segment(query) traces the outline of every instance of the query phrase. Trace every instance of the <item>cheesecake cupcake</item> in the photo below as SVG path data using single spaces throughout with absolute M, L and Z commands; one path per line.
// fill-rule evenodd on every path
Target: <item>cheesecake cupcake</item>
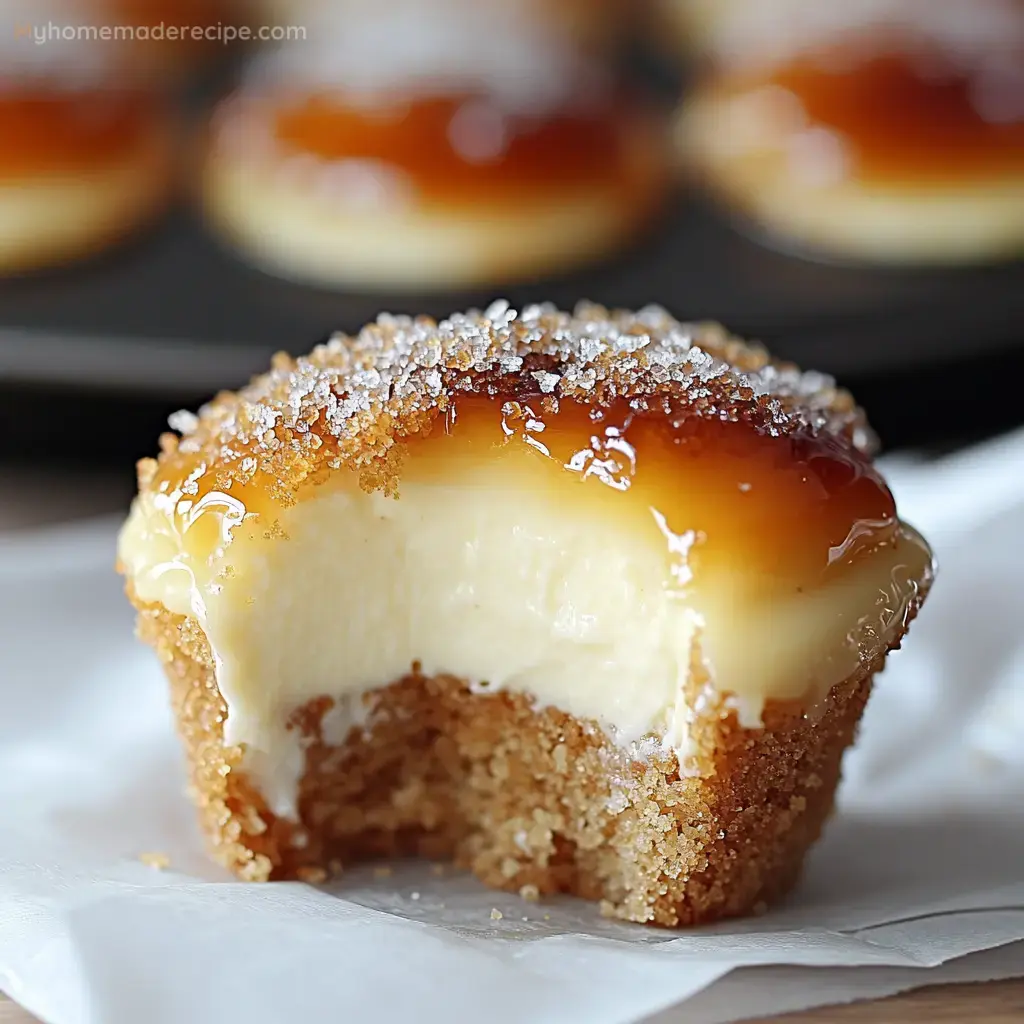
M 800 0 L 767 0 L 762 4 L 745 4 L 718 28 L 714 43 L 715 66 L 685 106 L 679 126 L 680 154 L 730 210 L 755 223 L 780 243 L 828 255 L 880 263 L 955 264 L 1017 257 L 1024 249 L 1024 15 L 1017 0 L 908 0 L 900 3 L 860 0 L 846 4 L 809 4 Z
M 215 859 L 245 880 L 323 878 L 328 869 L 373 858 L 412 855 L 451 859 L 494 887 L 527 893 L 575 893 L 624 920 L 679 927 L 753 912 L 787 891 L 831 810 L 842 759 L 887 652 L 898 646 L 933 581 L 933 559 L 923 539 L 899 520 L 892 496 L 871 461 L 873 437 L 853 399 L 822 375 L 801 373 L 712 325 L 684 325 L 656 307 L 629 314 L 584 304 L 573 315 L 540 305 L 517 313 L 502 303 L 445 320 L 384 316 L 354 337 L 339 336 L 299 360 L 280 356 L 269 373 L 193 414 L 177 414 L 156 458 L 139 463 L 139 495 L 121 535 L 118 554 L 143 640 L 154 648 L 166 672 L 203 830 Z
M 131 236 L 150 223 L 165 209 L 174 184 L 174 119 L 164 99 L 129 74 L 117 48 L 87 39 L 49 38 L 50 26 L 80 25 L 86 17 L 82 8 L 52 1 L 37 6 L 0 0 L 0 14 L 9 14 L 17 31 L 0 33 L 0 237 L 0 274 L 15 274 L 94 255 Z
M 238 91 L 219 106 L 210 129 L 202 186 L 208 218 L 215 231 L 249 261 L 275 275 L 329 287 L 440 289 L 532 278 L 602 259 L 632 241 L 658 208 L 668 188 L 669 142 L 665 122 L 638 100 L 624 94 L 602 66 L 515 8 L 493 10 L 450 2 L 435 9 L 413 3 L 400 19 L 369 12 L 356 19 L 332 8 L 306 42 L 283 46 L 255 65 Z

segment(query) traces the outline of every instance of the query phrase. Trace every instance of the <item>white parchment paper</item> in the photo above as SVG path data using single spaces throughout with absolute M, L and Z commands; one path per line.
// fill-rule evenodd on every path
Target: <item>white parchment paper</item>
M 188 803 L 162 679 L 151 655 L 132 639 L 132 617 L 111 568 L 116 523 L 102 522 L 0 542 L 0 989 L 53 1024 L 153 1024 L 246 1019 L 251 1024 L 303 1021 L 541 1022 L 720 1021 L 890 992 L 931 982 L 1024 974 L 1024 619 L 1024 439 L 1022 434 L 930 466 L 904 462 L 889 466 L 903 514 L 927 534 L 940 553 L 941 578 L 905 649 L 894 656 L 869 705 L 859 745 L 848 760 L 840 809 L 791 899 L 761 918 L 679 934 L 603 921 L 592 905 L 567 899 L 535 904 L 485 890 L 468 877 L 418 864 L 397 865 L 388 878 L 365 868 L 324 890 L 295 884 L 256 886 L 231 881 L 204 859 Z M 149 851 L 168 856 L 170 868 L 160 872 L 139 861 Z

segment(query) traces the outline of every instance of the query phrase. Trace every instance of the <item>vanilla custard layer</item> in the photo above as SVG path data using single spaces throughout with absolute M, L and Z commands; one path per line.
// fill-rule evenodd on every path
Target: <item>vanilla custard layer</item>
M 558 433 L 518 432 L 501 420 L 510 436 L 501 442 L 416 441 L 401 473 L 398 498 L 362 491 L 354 475 L 339 470 L 292 505 L 251 513 L 240 498 L 214 490 L 189 497 L 167 483 L 138 499 L 120 540 L 120 558 L 139 598 L 199 620 L 215 654 L 219 686 L 229 707 L 226 742 L 246 744 L 249 763 L 281 813 L 289 813 L 303 753 L 284 725 L 291 711 L 322 695 L 338 698 L 353 717 L 337 724 L 339 737 L 360 718 L 361 696 L 419 669 L 468 679 L 480 691 L 513 690 L 603 727 L 625 745 L 651 735 L 685 759 L 694 707 L 686 686 L 696 665 L 717 691 L 732 697 L 745 724 L 755 725 L 768 699 L 804 699 L 809 705 L 890 645 L 932 564 L 921 539 L 894 520 L 838 517 L 828 531 L 824 505 L 869 511 L 892 498 L 869 478 L 867 489 L 842 461 L 819 466 L 826 453 L 789 466 L 782 442 L 718 449 L 712 470 L 706 437 L 682 442 L 679 451 L 633 447 L 611 427 L 622 460 L 598 459 L 600 472 L 579 471 L 584 459 L 554 460 Z M 664 469 L 651 476 L 665 453 L 675 456 L 677 472 L 666 490 Z M 712 542 L 715 522 L 725 544 Z M 741 514 L 748 501 L 755 519 Z

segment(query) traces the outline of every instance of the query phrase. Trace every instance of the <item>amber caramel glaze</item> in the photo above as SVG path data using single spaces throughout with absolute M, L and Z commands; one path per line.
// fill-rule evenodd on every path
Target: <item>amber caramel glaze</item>
M 399 497 L 403 479 L 450 484 L 472 479 L 472 465 L 484 459 L 506 459 L 512 471 L 526 459 L 550 467 L 550 475 L 512 476 L 516 482 L 555 488 L 571 509 L 577 500 L 586 502 L 587 513 L 601 512 L 622 529 L 648 531 L 667 551 L 666 585 L 685 587 L 691 576 L 698 588 L 703 571 L 719 578 L 743 565 L 743 597 L 751 598 L 818 587 L 883 544 L 895 542 L 898 525 L 893 498 L 867 457 L 834 437 L 803 432 L 774 437 L 743 423 L 686 416 L 673 420 L 657 412 L 638 412 L 621 400 L 602 408 L 520 394 L 510 401 L 504 396 L 460 395 L 416 436 L 406 439 L 398 484 Z M 217 474 L 205 472 L 199 457 L 177 452 L 167 457 L 150 487 L 176 504 L 177 529 L 185 547 L 201 557 L 215 551 L 244 514 L 261 513 L 259 527 L 273 537 L 274 499 L 259 478 L 218 490 Z M 310 478 L 296 496 L 301 501 L 316 484 L 354 485 L 350 472 Z M 581 484 L 578 500 L 569 488 Z M 672 575 L 685 566 L 683 577 Z
M 121 159 L 145 138 L 155 117 L 160 116 L 155 100 L 140 94 L 112 91 L 90 92 L 0 94 L 0 178 L 20 178 L 43 174 L 75 173 Z
M 325 161 L 362 160 L 383 163 L 403 172 L 424 198 L 445 201 L 495 199 L 555 190 L 568 191 L 577 187 L 621 184 L 630 164 L 630 119 L 647 115 L 619 101 L 576 111 L 564 111 L 537 118 L 505 114 L 487 98 L 470 96 L 426 98 L 388 109 L 370 111 L 345 107 L 330 96 L 312 96 L 276 112 L 276 138 L 286 151 L 314 155 Z M 467 134 L 485 133 L 481 151 L 473 157 L 456 143 L 460 118 Z
M 727 570 L 739 563 L 760 569 L 764 582 L 817 585 L 831 567 L 848 563 L 894 537 L 898 525 L 893 497 L 868 460 L 832 438 L 802 433 L 774 438 L 743 424 L 686 416 L 673 422 L 656 413 L 638 413 L 621 400 L 602 410 L 564 401 L 546 411 L 541 395 L 531 400 L 503 403 L 499 397 L 457 397 L 442 428 L 437 426 L 417 447 L 433 446 L 436 456 L 430 472 L 444 472 L 449 459 L 513 454 L 526 444 L 558 474 L 566 474 L 605 496 L 610 508 L 619 501 L 652 527 L 680 538 L 694 531 L 687 566 L 697 580 L 704 568 Z M 423 458 L 411 447 L 407 463 L 409 475 L 420 475 Z
M 797 96 L 810 124 L 839 136 L 853 162 L 855 176 L 865 179 L 953 180 L 1024 173 L 1024 119 L 995 121 L 987 119 L 974 100 L 975 82 L 969 74 L 951 69 L 941 73 L 928 73 L 908 55 L 887 54 L 856 62 L 851 69 L 851 55 L 816 55 L 803 58 L 774 73 L 769 83 Z

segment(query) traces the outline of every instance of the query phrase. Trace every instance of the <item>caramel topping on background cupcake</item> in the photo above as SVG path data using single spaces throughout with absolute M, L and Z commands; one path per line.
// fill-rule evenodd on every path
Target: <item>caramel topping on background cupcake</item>
M 626 95 L 607 69 L 529 16 L 521 5 L 466 6 L 451 2 L 437 6 L 412 5 L 402 14 L 331 9 L 312 23 L 308 41 L 274 49 L 254 64 L 239 90 L 221 105 L 213 120 L 205 177 L 206 206 L 214 225 L 250 259 L 274 273 L 327 285 L 452 287 L 463 283 L 497 281 L 555 271 L 604 256 L 637 234 L 664 195 L 667 178 L 667 135 L 663 121 L 637 97 Z
M 761 5 L 736 5 L 722 21 L 712 47 L 717 64 L 684 107 L 679 127 L 683 157 L 732 208 L 770 230 L 773 236 L 816 250 L 883 262 L 956 263 L 1015 256 L 1024 242 L 1024 8 L 1014 0 L 894 4 L 863 0 L 845 5 L 816 5 L 775 0 Z
M 175 119 L 168 102 L 151 88 L 147 77 L 134 74 L 125 60 L 125 42 L 96 40 L 80 32 L 110 25 L 108 8 L 101 2 L 92 7 L 52 0 L 36 5 L 0 2 L 0 16 L 9 16 L 15 31 L 0 33 L 0 136 L 5 140 L 0 156 L 0 273 L 18 273 L 91 255 L 118 242 L 152 220 L 167 205 L 173 184 Z

